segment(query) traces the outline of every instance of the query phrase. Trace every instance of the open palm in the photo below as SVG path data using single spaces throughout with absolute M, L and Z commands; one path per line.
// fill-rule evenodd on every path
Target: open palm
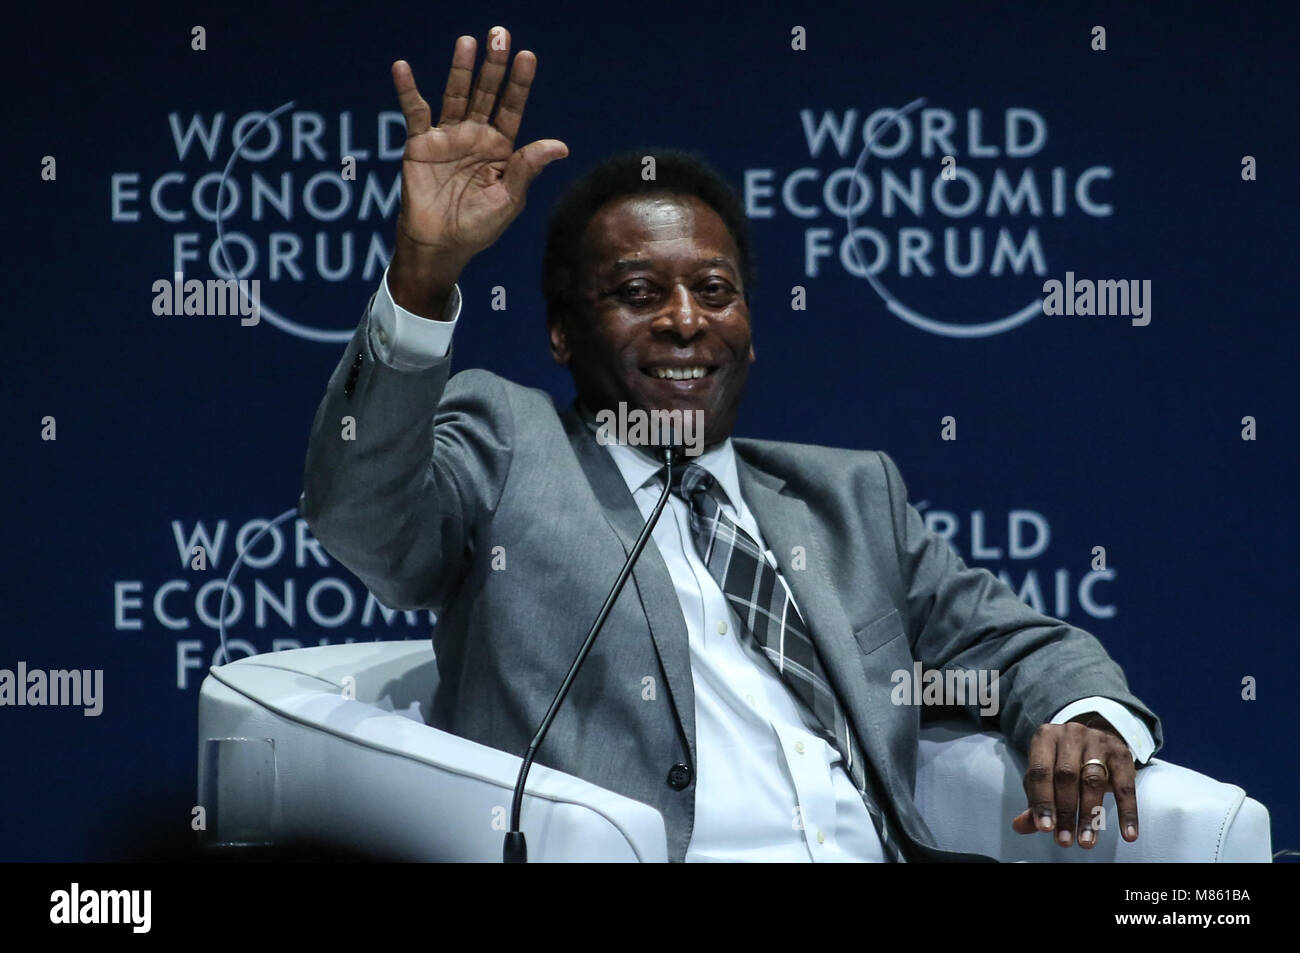
M 474 37 L 462 36 L 457 40 L 437 126 L 431 126 L 431 110 L 417 89 L 409 64 L 401 59 L 392 66 L 394 83 L 406 121 L 408 135 L 403 160 L 401 209 L 398 224 L 398 236 L 461 263 L 492 244 L 524 207 L 527 187 L 548 163 L 569 153 L 564 143 L 554 139 L 537 140 L 517 150 L 513 147 L 537 64 L 536 56 L 526 49 L 517 54 L 504 90 L 510 38 L 505 28 L 495 26 L 489 34 L 489 48 L 476 85 L 472 85 L 476 48 Z M 495 118 L 489 118 L 500 97 Z

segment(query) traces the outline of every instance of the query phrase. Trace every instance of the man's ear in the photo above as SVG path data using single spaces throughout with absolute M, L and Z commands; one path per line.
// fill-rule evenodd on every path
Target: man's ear
M 571 355 L 564 322 L 561 317 L 548 322 L 548 327 L 551 353 L 555 363 L 562 365 L 568 365 Z

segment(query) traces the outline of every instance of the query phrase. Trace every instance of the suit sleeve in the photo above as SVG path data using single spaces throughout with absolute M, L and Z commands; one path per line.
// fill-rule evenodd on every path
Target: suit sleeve
M 508 400 L 496 377 L 472 370 L 450 379 L 451 351 L 426 369 L 400 370 L 380 362 L 372 349 L 367 318 L 362 321 L 330 379 L 314 419 L 307 451 L 299 512 L 328 552 L 359 577 L 380 602 L 393 609 L 431 609 L 437 612 L 460 583 L 474 554 L 476 529 L 495 508 L 509 472 L 512 424 Z
M 1034 732 L 1069 703 L 1092 695 L 1113 699 L 1131 708 L 1151 730 L 1157 751 L 1163 742 L 1160 720 L 1129 691 L 1124 674 L 1095 637 L 1085 631 L 1035 611 L 987 569 L 967 567 L 945 539 L 927 528 L 919 513 L 907 501 L 907 490 L 897 466 L 885 453 L 879 453 L 885 472 L 905 606 L 905 627 L 913 655 L 927 669 L 985 670 L 998 675 L 998 727 L 1018 750 L 1026 753 Z

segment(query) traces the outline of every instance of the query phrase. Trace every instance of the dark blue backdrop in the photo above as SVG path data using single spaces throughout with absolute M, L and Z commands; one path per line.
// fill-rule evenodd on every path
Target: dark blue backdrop
M 1276 848 L 1297 845 L 1294 751 L 1296 648 L 1288 623 L 1296 559 L 1294 14 L 1290 5 L 1035 4 L 820 5 L 814 14 L 695 1 L 613 13 L 610 4 L 381 5 L 123 7 L 102 15 L 38 4 L 8 24 L 5 261 L 11 300 L 3 381 L 9 540 L 4 552 L 8 615 L 0 667 L 103 669 L 104 711 L 96 718 L 71 708 L 1 708 L 0 854 L 6 859 L 106 859 L 154 856 L 192 843 L 198 685 L 219 644 L 211 624 L 239 531 L 296 505 L 309 422 L 343 346 L 308 337 L 353 328 L 377 279 L 372 242 L 391 245 L 392 215 L 382 214 L 400 163 L 382 155 L 392 59 L 409 58 L 428 99 L 439 97 L 455 36 L 504 23 L 541 61 L 520 140 L 560 137 L 572 153 L 537 180 L 523 216 L 466 272 L 457 365 L 486 368 L 570 400 L 570 381 L 547 358 L 538 277 L 545 212 L 565 182 L 610 150 L 646 143 L 697 148 L 748 193 L 761 277 L 754 303 L 757 361 L 740 434 L 889 451 L 937 526 L 955 526 L 954 545 L 1054 613 L 1097 634 L 1166 725 L 1165 758 L 1242 786 L 1272 810 Z M 289 523 L 276 549 L 264 538 L 236 582 L 243 608 L 229 628 L 241 654 L 324 640 L 427 637 L 428 620 L 367 611 L 364 587 L 332 559 L 323 566 Z M 232 125 L 292 102 L 230 170 L 240 198 L 224 223 L 238 268 L 253 248 L 265 306 L 296 330 L 234 318 L 154 315 L 152 282 L 171 277 L 178 248 L 188 277 L 209 278 L 217 183 L 233 150 Z M 939 197 L 958 205 L 978 189 L 967 215 L 933 199 L 946 144 L 923 150 L 921 112 L 909 114 L 911 143 L 865 162 L 869 201 L 856 220 L 891 253 L 876 277 L 895 304 L 960 330 L 942 334 L 909 324 L 839 253 L 848 173 L 860 154 L 864 119 L 924 97 L 932 125 L 954 119 L 949 145 L 965 178 Z M 1018 311 L 1069 270 L 1081 278 L 1150 280 L 1151 324 L 1138 328 L 1125 317 L 1038 317 L 997 334 L 959 332 Z M 1025 557 L 1008 549 L 1011 511 L 1033 511 L 1051 535 Z M 980 230 L 983 265 L 964 277 L 941 254 L 950 227 L 965 261 Z M 919 210 L 882 205 L 881 188 L 908 182 L 922 176 Z M 183 556 L 199 524 L 215 544 L 213 567 L 195 572 Z M 1030 189 L 1042 200 L 988 206 L 997 183 Z M 928 268 L 900 268 L 900 245 L 929 240 Z M 1011 146 L 1031 140 L 1030 155 L 1007 154 L 1007 110 L 1020 110 Z M 1108 572 L 1085 582 L 1095 546 L 1105 546 Z M 338 185 L 342 153 L 357 157 L 357 182 Z M 488 308 L 494 285 L 508 289 L 507 311 Z M 793 286 L 806 288 L 808 310 L 791 310 Z M 1257 159 L 1258 180 L 1242 181 L 1244 155 Z M 41 440 L 42 418 L 56 418 L 57 440 Z M 944 416 L 956 418 L 957 440 L 940 439 Z M 792 50 L 792 27 L 807 28 L 806 50 Z M 1241 699 L 1245 677 L 1258 679 L 1258 700 Z M 1093 26 L 1106 27 L 1106 51 L 1092 50 Z M 191 49 L 193 26 L 206 28 L 206 51 Z M 850 136 L 837 146 L 827 130 L 844 120 Z M 1258 439 L 1242 440 L 1244 416 L 1256 418 Z M 56 179 L 41 179 L 42 157 L 56 158 Z

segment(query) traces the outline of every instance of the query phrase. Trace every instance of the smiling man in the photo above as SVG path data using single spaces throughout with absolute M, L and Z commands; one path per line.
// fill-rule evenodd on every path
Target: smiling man
M 601 165 L 561 203 L 552 221 L 545 279 L 553 359 L 571 369 L 580 401 L 587 408 L 627 407 L 681 412 L 704 421 L 703 446 L 714 446 L 727 438 L 733 427 L 753 359 L 748 300 L 753 277 L 749 253 L 742 257 L 730 229 L 743 229 L 743 220 L 733 198 L 709 170 L 684 155 L 662 151 L 656 157 L 654 191 L 619 196 L 642 178 L 643 154 L 628 152 Z M 692 193 L 701 190 L 733 220 L 730 227 L 709 203 Z
M 892 699 L 895 673 L 915 670 L 992 677 L 1001 688 L 986 716 L 1028 759 L 1025 811 L 1006 822 L 1018 833 L 1051 836 L 1063 847 L 1095 847 L 1094 812 L 1113 791 L 1124 839 L 1139 836 L 1134 773 L 1161 743 L 1160 721 L 1128 690 L 1123 674 L 1092 635 L 1034 611 L 987 571 L 970 568 L 919 518 L 893 461 L 885 454 L 732 437 L 754 353 L 750 309 L 755 270 L 743 211 L 734 190 L 703 161 L 673 150 L 639 154 L 616 155 L 583 175 L 559 200 L 551 218 L 543 267 L 551 355 L 573 375 L 578 400 L 561 413 L 548 395 L 476 369 L 451 374 L 451 342 L 462 311 L 458 277 L 522 211 L 528 185 L 567 146 L 550 138 L 514 147 L 537 58 L 521 50 L 507 76 L 509 34 L 497 27 L 476 84 L 474 39 L 458 39 L 437 125 L 404 60 L 393 65 L 393 77 L 408 127 L 395 255 L 323 397 L 311 433 L 300 510 L 318 539 L 389 607 L 438 611 L 433 640 L 440 673 L 430 724 L 514 754 L 524 751 L 663 486 L 664 470 L 654 449 L 600 440 L 599 417 L 625 411 L 690 413 L 703 420 L 702 452 L 678 470 L 668 506 L 536 760 L 654 806 L 663 814 L 673 861 L 878 861 L 983 860 L 936 844 L 913 800 L 921 709 Z

